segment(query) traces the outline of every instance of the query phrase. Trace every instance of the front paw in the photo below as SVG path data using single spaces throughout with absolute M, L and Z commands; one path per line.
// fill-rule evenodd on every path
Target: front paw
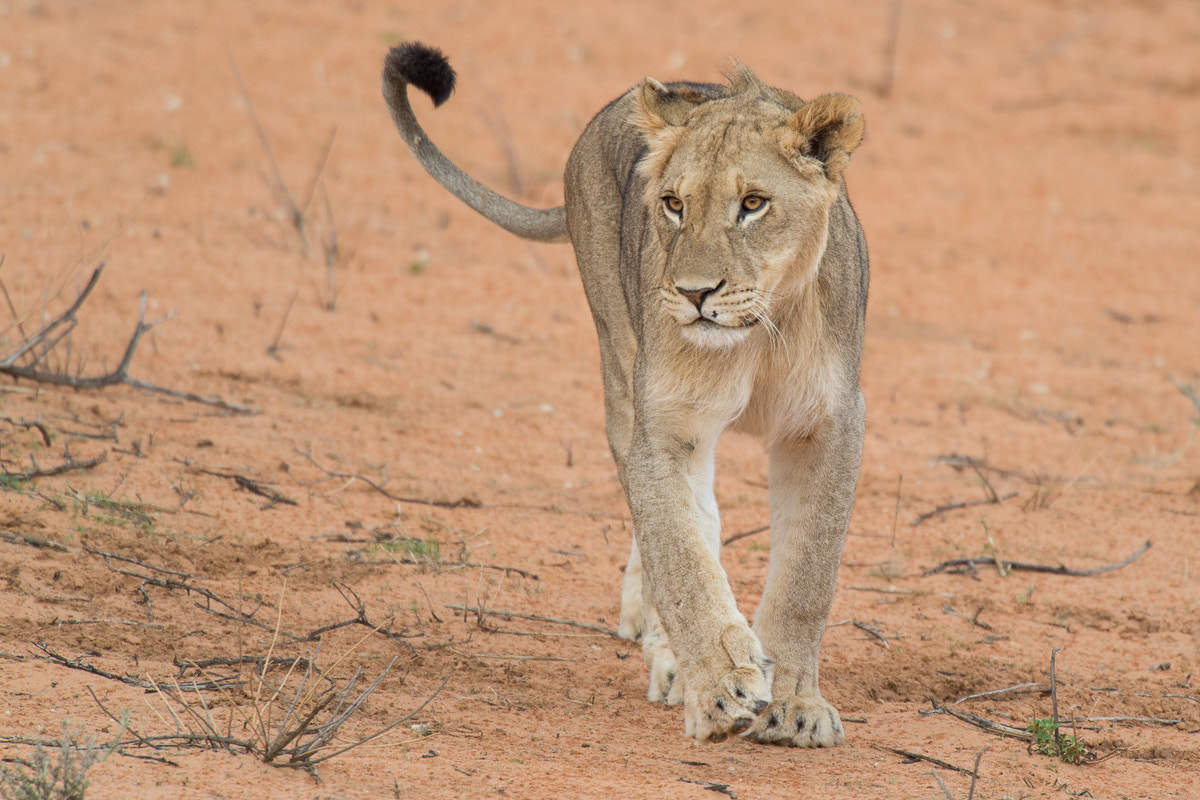
M 768 705 L 771 697 L 770 678 L 765 666 L 741 666 L 728 673 L 706 691 L 686 692 L 685 709 L 685 734 L 699 741 L 723 741 L 728 735 L 739 733 L 749 728 Z
M 763 744 L 777 744 L 799 747 L 831 747 L 844 743 L 845 738 L 840 716 L 835 708 L 818 695 L 804 697 L 794 695 L 773 700 L 742 736 Z
M 757 637 L 743 625 L 733 625 L 725 629 L 719 640 L 721 650 L 711 653 L 709 664 L 715 667 L 706 674 L 719 676 L 716 681 L 703 679 L 703 672 L 695 676 L 685 674 L 685 733 L 698 741 L 721 741 L 732 733 L 739 733 L 749 728 L 771 700 L 773 664 L 763 653 Z M 693 682 L 700 689 L 692 691 Z

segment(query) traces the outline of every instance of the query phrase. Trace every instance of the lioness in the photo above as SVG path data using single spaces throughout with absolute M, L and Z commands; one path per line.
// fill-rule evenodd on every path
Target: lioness
M 740 64 L 725 85 L 644 81 L 600 111 L 587 127 L 570 156 L 565 175 L 565 206 L 540 211 L 511 202 L 468 177 L 432 144 L 414 118 L 405 87 L 412 83 L 440 105 L 452 93 L 455 75 L 442 53 L 415 42 L 392 48 L 385 60 L 382 89 L 396 127 L 421 163 L 443 186 L 499 226 L 526 239 L 572 242 L 600 342 L 608 438 L 631 511 L 635 536 L 622 591 L 620 634 L 641 643 L 650 671 L 648 699 L 684 705 L 686 733 L 698 740 L 720 740 L 736 732 L 759 742 L 828 747 L 844 741 L 840 716 L 818 691 L 819 648 L 832 598 L 861 458 L 865 411 L 858 384 L 868 283 L 867 247 L 841 176 L 864 131 L 860 103 L 847 95 L 829 94 L 807 102 L 784 90 L 770 88 Z M 769 448 L 771 551 L 765 590 L 751 628 L 739 611 L 719 561 L 720 527 L 713 483 L 715 442 L 726 427 L 758 434 Z

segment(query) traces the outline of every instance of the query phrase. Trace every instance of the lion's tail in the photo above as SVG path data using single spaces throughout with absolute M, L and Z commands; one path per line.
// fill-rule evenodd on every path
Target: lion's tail
M 415 118 L 407 94 L 407 85 L 412 84 L 430 96 L 437 107 L 448 99 L 454 88 L 455 73 L 445 56 L 437 49 L 415 42 L 408 42 L 391 49 L 385 60 L 382 81 L 382 91 L 398 131 L 427 172 L 458 198 L 488 219 L 512 233 L 527 239 L 548 242 L 566 241 L 568 237 L 565 208 L 536 209 L 519 204 L 498 194 L 469 176 L 452 162 L 432 143 Z

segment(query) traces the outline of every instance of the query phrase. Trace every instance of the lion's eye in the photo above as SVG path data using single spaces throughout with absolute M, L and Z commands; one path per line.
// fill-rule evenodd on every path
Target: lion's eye
M 742 200 L 741 207 L 742 213 L 747 214 L 757 213 L 766 207 L 768 201 L 764 197 L 757 195 L 748 195 Z
M 681 215 L 684 207 L 683 201 L 675 195 L 667 195 L 662 198 L 664 207 L 669 214 L 673 216 L 677 216 Z

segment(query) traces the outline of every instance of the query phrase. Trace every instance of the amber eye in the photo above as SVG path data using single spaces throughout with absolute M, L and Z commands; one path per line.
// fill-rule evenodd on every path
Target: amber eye
M 743 213 L 755 213 L 761 210 L 766 206 L 767 202 L 766 198 L 758 195 L 748 195 L 742 200 L 741 209 Z
M 683 200 L 673 195 L 667 195 L 662 198 L 664 206 L 668 213 L 674 216 L 678 216 L 682 213 L 684 206 Z

